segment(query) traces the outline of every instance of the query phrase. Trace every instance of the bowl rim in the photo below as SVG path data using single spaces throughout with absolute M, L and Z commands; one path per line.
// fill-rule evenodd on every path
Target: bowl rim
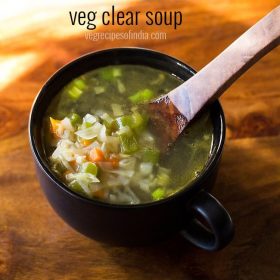
M 225 140 L 226 125 L 224 113 L 220 103 L 217 99 L 211 106 L 211 108 L 215 106 L 218 111 L 220 126 L 220 130 L 219 141 L 215 153 L 211 153 L 206 166 L 197 178 L 196 178 L 186 186 L 182 188 L 173 194 L 165 198 L 155 201 L 137 204 L 116 204 L 93 199 L 87 198 L 73 191 L 64 183 L 57 178 L 51 171 L 41 156 L 35 141 L 35 137 L 32 132 L 33 130 L 33 125 L 39 120 L 34 119 L 34 113 L 38 106 L 39 107 L 42 95 L 46 94 L 47 88 L 54 80 L 64 73 L 70 70 L 82 61 L 98 55 L 105 55 L 108 53 L 122 51 L 137 51 L 152 55 L 161 56 L 169 60 L 169 63 L 176 63 L 178 67 L 185 68 L 190 74 L 194 75 L 196 71 L 188 65 L 180 60 L 165 53 L 146 48 L 134 47 L 119 47 L 115 48 L 109 48 L 87 53 L 74 59 L 60 68 L 52 74 L 39 91 L 34 100 L 31 109 L 29 117 L 28 129 L 29 141 L 32 153 L 35 160 L 39 167 L 48 178 L 57 186 L 73 198 L 84 201 L 86 203 L 92 204 L 96 206 L 119 209 L 134 209 L 154 207 L 170 202 L 191 192 L 198 188 L 197 193 L 202 189 L 197 187 L 202 185 L 204 179 L 210 175 L 212 171 L 216 166 L 221 156 Z

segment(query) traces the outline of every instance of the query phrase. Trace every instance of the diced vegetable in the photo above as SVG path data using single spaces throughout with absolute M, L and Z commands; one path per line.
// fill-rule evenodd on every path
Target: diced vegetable
M 121 80 L 118 79 L 117 82 L 117 86 L 119 93 L 123 94 L 124 93 L 126 92 L 126 88 L 124 84 L 123 84 Z
M 81 139 L 81 141 L 80 141 L 83 146 L 88 146 L 92 144 L 92 140 Z
M 145 132 L 142 132 L 141 137 L 142 143 L 143 141 L 143 146 L 148 148 L 156 146 L 155 145 L 155 139 L 153 135 L 147 131 L 143 131 Z
M 163 198 L 164 198 L 165 192 L 166 191 L 162 188 L 158 188 L 152 192 L 152 196 L 154 200 L 159 200 Z
M 134 114 L 129 115 L 125 115 L 117 118 L 116 121 L 119 128 L 124 126 L 128 126 L 131 128 L 137 129 L 144 126 L 146 122 L 146 121 L 143 116 L 139 113 L 137 112 L 132 113 Z
M 82 127 L 83 128 L 88 128 L 92 127 L 93 124 L 89 122 L 83 122 Z
M 134 112 L 132 115 L 133 124 L 132 122 L 132 128 L 137 128 L 144 125 L 147 121 L 147 117 L 145 117 L 138 112 Z
M 76 161 L 78 165 L 81 165 L 86 162 L 86 156 L 84 155 L 77 155 L 76 157 Z
M 108 68 L 105 68 L 100 71 L 101 78 L 108 81 L 112 81 L 114 78 L 121 77 L 122 75 L 121 69 L 117 67 L 112 68 L 112 67 Z
M 102 119 L 104 124 L 107 128 L 111 128 L 114 121 L 114 119 L 107 113 L 105 113 L 101 115 L 101 119 Z
M 124 134 L 119 135 L 120 139 L 121 148 L 121 152 L 130 154 L 138 150 L 139 149 L 137 141 L 134 135 L 129 135 L 124 133 Z
M 74 113 L 72 113 L 69 118 L 71 122 L 72 125 L 74 126 L 78 125 L 82 123 L 82 119 L 78 114 Z
M 74 79 L 66 88 L 66 90 L 68 94 L 71 99 L 75 100 L 79 99 L 86 87 L 87 87 L 84 80 L 80 79 Z
M 145 103 L 149 101 L 153 98 L 155 97 L 155 95 L 153 91 L 149 89 L 144 89 L 137 92 L 133 95 L 129 96 L 129 100 L 134 104 Z
M 96 165 L 96 164 L 90 162 L 88 163 L 83 164 L 83 166 L 82 171 L 88 173 L 92 174 L 96 176 L 97 174 L 98 169 Z
M 107 191 L 102 188 L 98 189 L 100 190 L 94 191 L 92 194 L 94 195 L 92 196 L 100 199 L 105 199 L 108 193 Z
M 133 133 L 132 129 L 128 126 L 123 126 L 121 127 L 120 127 L 118 131 L 116 133 L 119 135 L 125 134 L 131 136 L 133 135 Z
M 134 170 L 136 163 L 136 158 L 134 157 L 130 157 L 123 159 L 119 162 L 119 166 L 123 169 L 132 170 Z
M 103 124 L 97 137 L 97 138 L 99 141 L 105 143 L 107 137 L 106 132 L 106 126 L 104 125 Z
M 89 158 L 92 162 L 96 162 L 103 161 L 104 159 L 104 155 L 103 151 L 99 148 L 96 147 L 94 148 L 90 151 Z
M 63 161 L 63 160 L 67 161 L 67 165 L 66 165 L 63 163 L 68 169 L 69 166 L 68 161 L 76 160 L 75 159 L 75 155 L 76 149 L 74 145 L 74 143 L 69 140 L 65 139 L 61 139 L 58 143 L 56 148 L 52 155 L 52 157 L 54 160 L 58 160 Z M 71 170 L 71 167 L 70 168 Z
M 98 136 L 102 128 L 102 125 L 100 123 L 96 122 L 94 125 L 84 129 L 76 131 L 75 134 L 80 137 L 84 139 L 89 140 L 93 139 Z
M 77 164 L 77 163 L 75 159 L 70 161 L 69 160 L 69 164 L 72 168 L 72 170 L 76 170 L 78 165 Z
M 119 152 L 119 148 L 120 142 L 119 137 L 115 136 L 107 136 L 106 139 L 106 150 L 107 148 L 108 152 L 117 153 Z
M 113 170 L 109 172 L 116 174 L 117 174 L 124 177 L 128 177 L 130 178 L 134 175 L 135 171 L 133 170 L 122 170 L 118 169 L 120 170 Z
M 160 187 L 165 187 L 169 186 L 171 179 L 170 181 L 170 177 L 169 175 L 170 171 L 168 169 L 164 168 L 160 167 L 162 168 L 159 168 L 158 173 L 155 179 L 155 184 Z
M 64 174 L 67 170 L 68 171 L 66 167 L 65 167 L 61 161 L 62 160 L 54 159 L 53 160 L 53 169 L 56 173 L 60 174 Z
M 70 189 L 84 196 L 88 196 L 86 192 L 83 189 L 79 183 L 75 180 L 74 180 L 70 182 L 69 185 Z
M 114 67 L 112 71 L 113 73 L 113 77 L 121 77 L 122 75 L 122 70 L 120 68 Z
M 71 98 L 75 100 L 79 99 L 82 94 L 83 91 L 80 89 L 76 87 L 72 87 L 72 88 L 68 90 L 68 93 Z
M 154 164 L 157 164 L 159 160 L 160 152 L 158 149 L 144 149 L 142 152 L 142 158 L 144 162 L 150 162 Z
M 67 175 L 66 174 L 66 179 L 71 183 L 72 181 L 76 181 L 81 187 L 85 193 L 89 196 L 91 196 L 92 193 L 90 187 L 91 184 L 100 182 L 100 181 L 95 175 L 88 173 L 71 173 Z
M 59 138 L 71 140 L 73 140 L 74 135 L 73 137 L 74 128 L 71 123 L 70 119 L 68 117 L 64 117 L 66 118 L 62 119 L 56 130 L 56 136 Z
M 144 163 L 140 163 L 139 169 L 141 174 L 144 176 L 146 176 L 152 173 L 153 169 L 153 164 L 148 162 L 142 162 Z
M 97 118 L 94 116 L 90 114 L 86 114 L 83 119 L 83 121 L 84 123 L 93 124 L 97 121 Z
M 151 183 L 149 179 L 146 178 L 139 181 L 139 187 L 140 189 L 148 194 L 151 194 L 150 187 L 151 187 Z
M 97 96 L 98 95 L 105 92 L 106 88 L 102 86 L 95 86 L 94 88 L 94 92 Z
M 112 107 L 113 114 L 115 117 L 122 116 L 124 113 L 122 109 L 121 105 L 117 104 L 111 104 L 111 109 Z
M 116 118 L 116 122 L 119 129 L 120 128 L 125 126 L 129 126 L 130 128 L 131 122 L 131 116 L 127 115 L 126 115 Z
M 141 132 L 145 127 L 145 126 L 147 123 L 147 118 L 145 118 L 138 112 L 133 112 L 133 114 L 129 115 L 125 115 L 117 118 L 116 121 L 118 128 L 120 128 L 126 126 L 130 127 L 131 128 L 137 133 Z
M 56 120 L 51 117 L 50 116 L 51 131 L 52 133 L 57 134 L 57 130 L 61 122 L 60 120 Z
M 87 87 L 85 81 L 82 79 L 76 79 L 72 81 L 71 85 L 75 86 L 81 90 L 83 90 Z
M 136 204 L 140 203 L 140 200 L 137 196 L 133 190 L 132 192 L 132 189 L 127 186 L 125 188 L 126 193 L 128 193 L 130 202 L 132 204 Z M 132 202 L 131 200 L 132 197 Z
M 108 161 L 111 163 L 113 168 L 118 168 L 119 166 L 119 160 L 116 156 L 112 156 Z

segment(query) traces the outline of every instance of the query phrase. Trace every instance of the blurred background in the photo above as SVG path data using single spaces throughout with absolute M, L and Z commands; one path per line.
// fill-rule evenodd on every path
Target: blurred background
M 236 236 L 231 245 L 221 252 L 212 255 L 192 247 L 179 238 L 172 239 L 166 243 L 146 248 L 131 249 L 123 248 L 112 248 L 84 238 L 62 222 L 50 207 L 41 192 L 36 178 L 28 141 L 27 129 L 29 112 L 34 98 L 47 79 L 58 69 L 70 61 L 85 53 L 111 47 L 130 46 L 150 48 L 177 57 L 198 71 L 251 25 L 279 4 L 279 0 L 183 0 L 172 1 L 162 0 L 117 0 L 97 0 L 93 1 L 81 0 L 20 0 L 0 0 L 0 7 L 0 279 L 94 279 L 126 279 L 221 279 L 264 279 L 273 280 L 280 279 L 280 227 L 280 145 L 280 95 L 279 88 L 280 66 L 280 48 L 276 49 L 261 60 L 231 87 L 221 99 L 227 122 L 227 139 L 220 172 L 214 193 L 231 213 L 236 226 Z M 146 26 L 141 18 L 139 26 L 103 26 L 97 21 L 97 29 L 90 33 L 142 31 L 150 33 L 161 32 L 166 34 L 166 39 L 150 40 L 85 40 L 86 26 L 71 26 L 69 11 L 110 11 L 113 4 L 117 10 L 130 11 L 182 11 L 184 23 L 175 30 L 169 26 Z

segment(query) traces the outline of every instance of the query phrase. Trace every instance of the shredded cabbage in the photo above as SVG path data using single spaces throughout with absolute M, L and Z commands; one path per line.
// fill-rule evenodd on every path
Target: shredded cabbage
M 50 158 L 54 170 L 59 174 L 64 176 L 66 182 L 72 190 L 91 198 L 98 198 L 112 202 L 121 203 L 138 204 L 141 200 L 139 194 L 149 195 L 153 199 L 159 198 L 154 193 L 156 189 L 160 189 L 161 193 L 166 193 L 165 191 L 170 182 L 169 170 L 160 166 L 159 161 L 150 161 L 144 160 L 145 150 L 142 146 L 154 148 L 155 142 L 154 138 L 150 133 L 146 132 L 138 134 L 128 125 L 116 125 L 117 121 L 116 116 L 122 116 L 123 112 L 120 105 L 116 104 L 111 104 L 115 118 L 101 111 L 94 114 L 86 114 L 83 118 L 81 122 L 74 126 L 69 118 L 64 118 L 62 121 L 56 120 L 55 127 L 56 138 L 54 138 L 55 149 Z M 132 149 L 134 144 L 137 145 L 137 149 Z M 130 141 L 131 138 L 136 141 Z
M 90 114 L 86 114 L 83 119 L 83 121 L 87 123 L 94 124 L 97 120 L 98 119 L 94 116 Z
M 95 122 L 93 126 L 80 130 L 79 130 L 76 132 L 75 133 L 76 135 L 84 139 L 89 140 L 93 139 L 99 135 L 103 126 L 98 122 Z
M 71 173 L 66 175 L 66 180 L 71 183 L 71 182 L 76 181 L 82 188 L 87 195 L 91 195 L 92 192 L 91 189 L 90 185 L 94 183 L 100 182 L 100 180 L 95 176 L 89 173 Z
M 144 162 L 140 163 L 139 169 L 140 173 L 144 176 L 146 176 L 152 173 L 153 169 L 153 164 L 149 162 Z

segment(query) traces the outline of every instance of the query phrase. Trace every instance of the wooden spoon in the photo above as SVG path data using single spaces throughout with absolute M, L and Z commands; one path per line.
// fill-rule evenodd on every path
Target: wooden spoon
M 168 144 L 173 143 L 179 135 L 193 118 L 207 105 L 215 100 L 237 79 L 248 69 L 255 63 L 280 43 L 280 5 L 244 33 L 220 54 L 191 78 L 167 94 L 157 99 L 152 101 L 149 105 L 150 116 L 154 127 L 160 136 L 161 146 L 166 148 Z

